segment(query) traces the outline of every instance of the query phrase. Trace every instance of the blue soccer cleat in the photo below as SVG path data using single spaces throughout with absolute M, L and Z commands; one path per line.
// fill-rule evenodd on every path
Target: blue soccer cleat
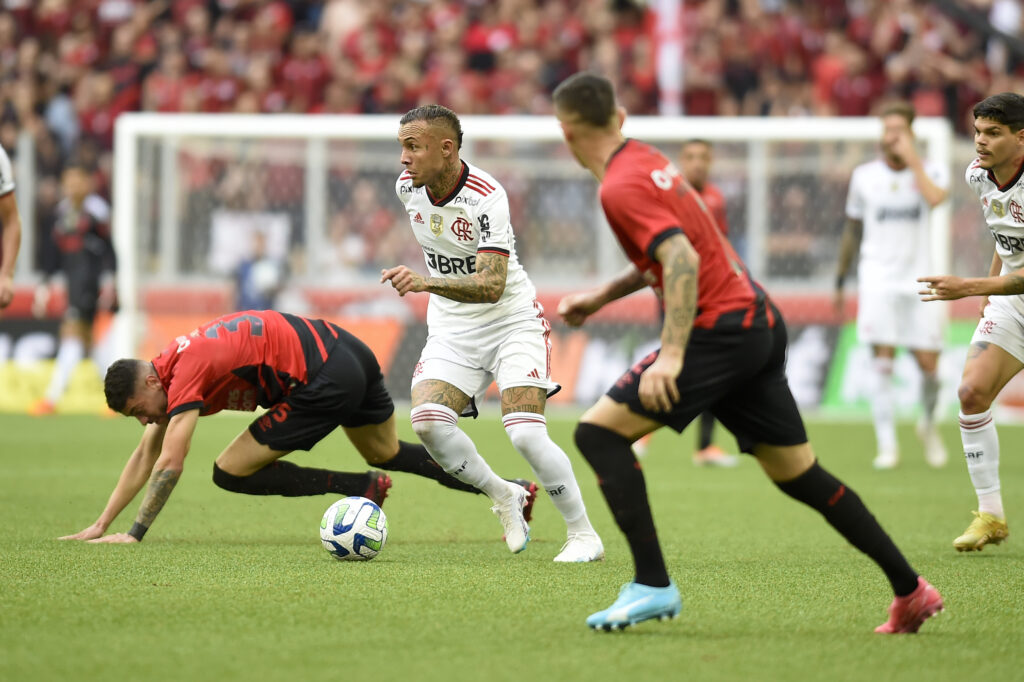
M 670 581 L 669 587 L 654 587 L 633 582 L 628 583 L 623 586 L 616 601 L 608 608 L 593 614 L 587 618 L 587 625 L 596 630 L 604 630 L 608 631 L 622 629 L 643 621 L 653 619 L 665 620 L 677 617 L 681 610 L 682 604 L 678 590 L 674 582 Z

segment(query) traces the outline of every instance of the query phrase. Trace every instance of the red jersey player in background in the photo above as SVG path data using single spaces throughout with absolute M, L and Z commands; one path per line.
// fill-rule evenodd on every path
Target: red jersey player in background
M 680 433 L 696 416 L 709 409 L 736 438 L 741 450 L 754 456 L 772 481 L 788 495 L 818 510 L 849 542 L 875 560 L 896 592 L 888 620 L 876 632 L 915 632 L 926 619 L 943 608 L 940 593 L 916 573 L 856 494 L 817 464 L 785 375 L 786 331 L 784 321 L 764 290 L 753 280 L 700 199 L 671 162 L 653 147 L 622 137 L 625 110 L 618 105 L 609 80 L 585 73 L 570 77 L 554 90 L 555 110 L 567 144 L 578 161 L 600 181 L 601 207 L 632 265 L 613 281 L 592 291 L 566 296 L 558 310 L 569 325 L 578 325 L 605 304 L 650 285 L 662 301 L 665 315 L 660 348 L 632 368 L 582 417 L 575 434 L 575 443 L 594 471 L 620 530 L 625 534 L 634 559 L 635 576 L 609 608 L 593 614 L 586 621 L 591 628 L 616 630 L 647 619 L 675 617 L 681 610 L 679 591 L 668 575 L 649 506 L 643 474 L 630 448 L 635 440 L 666 425 Z
M 231 492 L 259 495 L 305 496 L 331 493 L 364 496 L 382 505 L 392 481 L 384 472 L 348 473 L 299 466 L 280 459 L 294 450 L 308 450 L 340 425 L 361 456 L 372 466 L 422 475 L 458 491 L 481 492 L 445 473 L 431 458 L 423 446 L 398 441 L 392 400 L 385 387 L 379 364 L 372 351 L 356 337 L 330 322 L 270 311 L 247 311 L 220 317 L 172 341 L 155 360 L 119 359 L 107 371 L 104 388 L 109 408 L 139 421 L 146 427 L 99 519 L 79 533 L 61 538 L 125 543 L 140 542 L 180 478 L 198 418 L 224 410 L 254 411 L 261 407 L 269 409 L 231 442 L 213 463 L 213 482 Z M 149 486 L 130 532 L 103 536 L 109 526 L 149 479 Z M 531 482 L 515 480 L 524 487 L 534 486 Z
M 712 142 L 702 139 L 693 138 L 684 142 L 679 153 L 680 170 L 685 180 L 697 191 L 723 235 L 727 237 L 729 231 L 726 213 L 726 203 L 724 197 L 718 187 L 709 181 L 709 173 L 713 158 Z M 699 418 L 698 445 L 693 457 L 694 464 L 699 466 L 730 467 L 738 465 L 740 457 L 726 452 L 712 442 L 715 422 L 714 414 L 706 410 Z M 643 455 L 651 436 L 647 435 L 632 446 L 638 455 Z

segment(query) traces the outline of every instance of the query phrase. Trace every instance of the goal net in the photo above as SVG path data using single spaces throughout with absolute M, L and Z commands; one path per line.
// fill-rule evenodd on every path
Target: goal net
M 423 256 L 393 189 L 399 171 L 398 116 L 273 116 L 125 114 L 117 120 L 114 195 L 115 238 L 122 269 L 119 284 L 122 313 L 114 331 L 120 355 L 152 356 L 175 336 L 240 305 L 236 273 L 258 252 L 286 267 L 249 276 L 277 293 L 276 308 L 335 320 L 368 342 L 379 355 L 395 399 L 407 399 L 410 376 L 425 336 L 426 295 L 397 296 L 391 287 L 379 284 L 380 269 L 402 263 L 424 272 Z M 790 379 L 802 404 L 842 407 L 862 403 L 856 344 L 851 339 L 855 287 L 848 284 L 846 325 L 833 313 L 832 296 L 848 181 L 853 167 L 875 157 L 881 129 L 878 119 L 634 118 L 627 119 L 624 133 L 656 145 L 675 161 L 684 140 L 701 137 L 714 145 L 711 179 L 726 197 L 729 236 L 753 274 L 769 290 L 786 315 L 791 329 Z M 565 148 L 557 122 L 551 117 L 465 117 L 462 157 L 494 175 L 507 189 L 519 258 L 536 285 L 554 330 L 553 376 L 564 387 L 556 402 L 587 404 L 599 396 L 632 360 L 656 341 L 660 322 L 652 294 L 643 291 L 610 307 L 579 331 L 561 325 L 554 310 L 561 295 L 613 277 L 625 262 L 600 212 L 594 179 L 577 165 Z M 949 166 L 956 198 L 933 211 L 933 258 L 940 272 L 985 273 L 991 253 L 976 204 L 962 195 L 962 175 L 971 153 L 955 145 L 949 124 L 941 119 L 920 119 L 913 124 L 924 157 Z M 950 227 L 958 203 L 975 211 L 964 237 Z M 917 378 L 908 375 L 907 397 Z

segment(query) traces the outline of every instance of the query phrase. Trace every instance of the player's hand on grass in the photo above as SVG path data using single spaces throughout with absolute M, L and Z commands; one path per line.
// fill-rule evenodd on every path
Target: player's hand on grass
M 116 533 L 89 540 L 88 542 L 93 543 L 126 544 L 140 542 L 135 537 L 126 533 Z
M 917 279 L 917 282 L 924 284 L 924 288 L 918 292 L 922 301 L 956 300 L 973 294 L 969 281 L 961 277 L 949 276 L 925 276 Z
M 638 396 L 643 406 L 648 410 L 656 412 L 669 412 L 680 397 L 676 380 L 682 369 L 682 357 L 674 357 L 662 352 L 650 366 L 645 370 L 641 376 L 638 389 Z
M 77 533 L 60 537 L 59 540 L 90 540 L 101 537 L 106 530 L 107 527 L 97 522 Z
M 561 299 L 556 312 L 562 317 L 566 324 L 572 327 L 578 327 L 582 325 L 588 316 L 600 309 L 600 304 L 593 295 L 585 292 L 569 294 Z
M 390 281 L 395 290 L 403 297 L 406 293 L 417 292 L 421 292 L 426 290 L 425 280 L 422 276 L 403 265 L 387 269 L 382 270 L 380 283 Z

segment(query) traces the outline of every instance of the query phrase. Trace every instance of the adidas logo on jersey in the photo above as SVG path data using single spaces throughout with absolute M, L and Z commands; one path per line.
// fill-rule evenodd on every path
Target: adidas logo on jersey
M 529 372 L 527 376 L 538 379 L 541 377 L 540 376 L 537 369 L 536 368 Z
M 415 216 L 413 217 L 412 222 L 418 224 L 424 224 L 424 221 L 422 217 L 421 213 L 417 212 Z

